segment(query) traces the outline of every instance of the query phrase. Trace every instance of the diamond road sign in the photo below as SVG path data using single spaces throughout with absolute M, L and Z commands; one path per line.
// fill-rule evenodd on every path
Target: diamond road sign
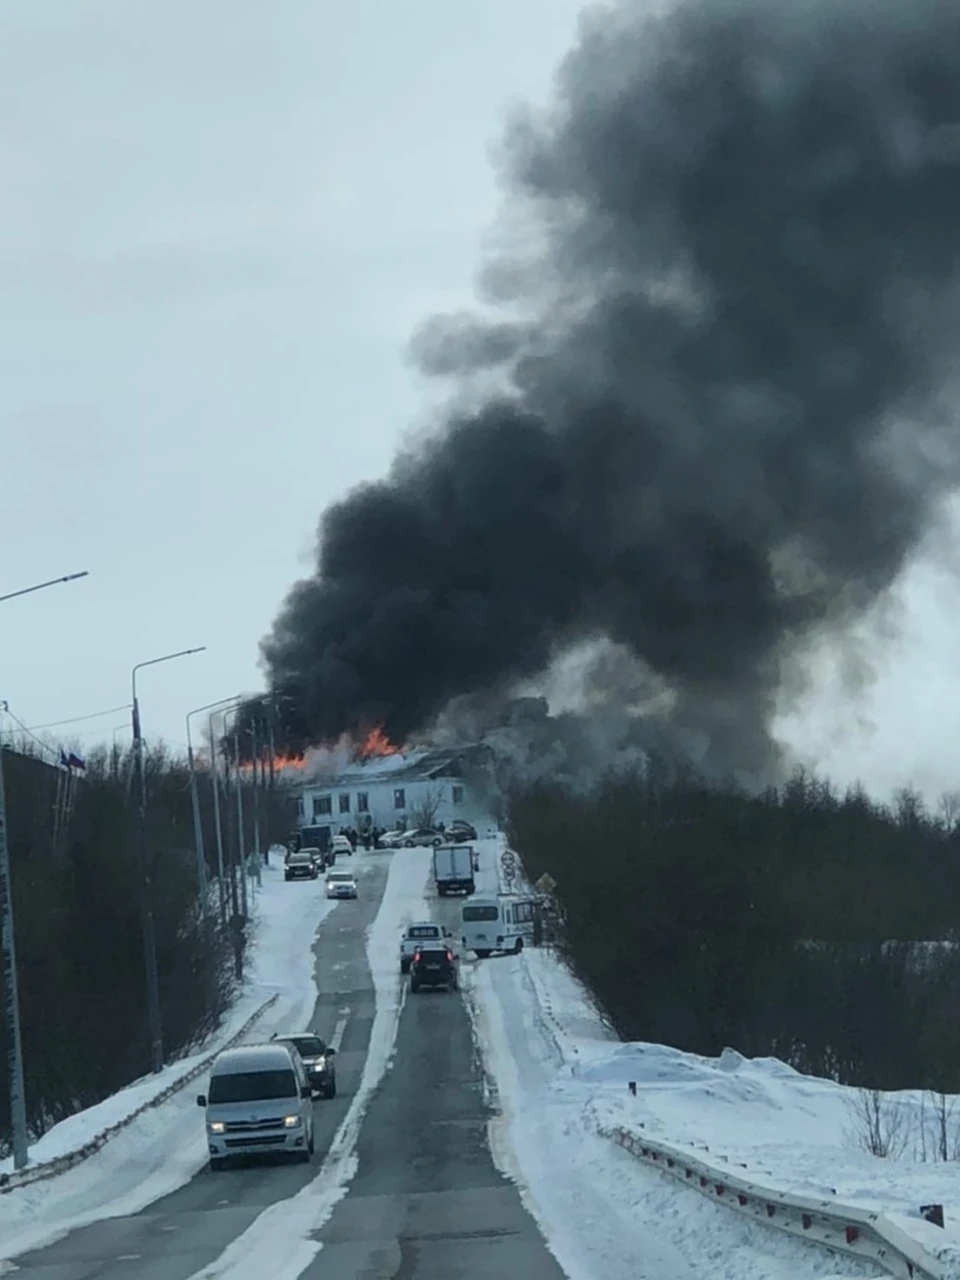
M 535 888 L 542 893 L 549 894 L 555 890 L 556 886 L 556 881 L 549 873 L 544 872 L 535 883 Z

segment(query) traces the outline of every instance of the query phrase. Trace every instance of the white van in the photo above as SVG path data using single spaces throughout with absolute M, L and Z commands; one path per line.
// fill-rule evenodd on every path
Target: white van
M 465 951 L 472 950 L 478 958 L 486 958 L 494 952 L 520 952 L 525 944 L 533 941 L 534 928 L 535 900 L 511 895 L 483 896 L 474 894 L 463 905 L 461 914 L 462 944 Z
M 306 1163 L 314 1152 L 312 1090 L 300 1057 L 285 1044 L 273 1043 L 239 1047 L 222 1051 L 213 1062 L 207 1095 L 198 1095 L 197 1103 L 206 1110 L 206 1128 L 211 1171 L 222 1168 L 231 1157 L 255 1154 L 286 1153 Z

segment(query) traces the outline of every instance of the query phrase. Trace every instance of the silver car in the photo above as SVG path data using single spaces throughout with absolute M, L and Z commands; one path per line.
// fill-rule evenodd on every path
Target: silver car
M 208 1094 L 197 1096 L 198 1105 L 206 1109 L 206 1127 L 211 1170 L 222 1168 L 231 1157 L 256 1154 L 289 1154 L 306 1163 L 314 1152 L 314 1134 L 312 1090 L 299 1056 L 285 1045 L 276 1043 L 240 1047 L 223 1051 L 215 1059 L 211 1071 Z

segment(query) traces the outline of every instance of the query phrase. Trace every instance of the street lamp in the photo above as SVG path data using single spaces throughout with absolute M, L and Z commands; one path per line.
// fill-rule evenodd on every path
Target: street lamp
M 143 755 L 143 745 L 137 689 L 137 673 L 144 668 L 205 651 L 206 645 L 164 655 L 135 665 L 131 673 L 134 766 L 138 781 L 137 849 L 141 885 L 141 903 L 147 989 L 147 1008 L 153 1071 L 157 1073 L 162 1070 L 164 1058 L 154 922 L 152 904 L 152 890 L 146 846 L 146 783 Z
M 3 749 L 0 737 L 0 976 L 3 985 L 8 1054 L 9 1097 L 14 1163 L 15 1169 L 22 1169 L 28 1162 L 28 1139 L 19 1001 L 19 988 L 16 956 L 14 914 L 3 773 Z M 88 576 L 88 570 L 11 592 L 0 597 L 1 602 L 49 587 Z M 3 701 L 0 710 L 7 711 L 7 704 Z
M 232 713 L 234 717 L 233 730 L 234 752 L 234 786 L 237 809 L 237 839 L 236 854 L 240 880 L 240 890 L 241 894 L 240 913 L 245 919 L 248 915 L 248 898 L 243 843 L 243 814 L 240 767 L 239 762 L 239 741 L 237 720 L 242 704 L 238 704 L 224 711 L 224 737 L 227 732 L 226 717 Z M 229 796 L 229 774 L 225 791 Z M 237 908 L 234 901 L 235 913 Z
M 208 916 L 208 899 L 206 875 L 206 861 L 203 837 L 198 784 L 191 735 L 191 716 L 241 701 L 240 695 L 206 704 L 187 713 L 186 720 L 187 745 L 195 840 L 198 863 L 198 882 L 204 919 Z M 217 793 L 215 746 L 211 732 L 211 746 L 212 750 L 211 771 L 214 786 L 215 820 L 218 848 L 218 875 L 221 923 L 225 922 L 224 876 L 223 853 L 219 813 L 219 799 Z
M 0 602 L 5 601 L 41 590 L 51 586 L 71 582 L 89 576 L 89 571 L 82 571 L 20 589 L 0 596 Z

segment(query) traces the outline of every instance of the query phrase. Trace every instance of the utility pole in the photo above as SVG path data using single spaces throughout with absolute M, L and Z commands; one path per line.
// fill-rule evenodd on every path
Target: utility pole
M 219 777 L 219 758 L 218 739 L 215 731 L 214 716 L 212 713 L 209 718 L 209 730 L 211 746 L 211 772 L 213 792 L 214 819 L 218 861 L 218 876 L 221 926 L 225 928 L 227 921 L 227 890 L 225 874 L 224 846 L 220 802 Z
M 260 770 L 261 776 L 258 780 L 258 764 L 262 766 L 262 759 L 258 760 L 260 750 L 256 722 L 251 729 L 251 742 L 253 766 L 253 814 L 256 875 L 258 886 L 262 881 L 261 863 L 262 859 L 260 818 L 260 789 L 262 778 L 262 768 Z
M 235 718 L 233 739 L 234 745 L 234 761 L 237 814 L 237 850 L 241 881 L 241 912 L 244 919 L 248 918 L 248 896 L 244 844 L 244 824 L 242 790 L 242 771 L 240 767 L 239 738 L 237 722 Z
M 6 1028 L 11 1121 L 14 1163 L 16 1169 L 22 1169 L 28 1162 L 28 1139 L 22 1050 L 11 869 L 7 831 L 5 795 L 3 772 L 3 748 L 0 744 L 0 951 L 2 955 L 2 979 L 5 996 Z M 7 711 L 7 705 L 4 701 L 0 706 L 0 710 Z
M 2 733 L 0 733 L 0 977 L 3 989 L 8 1061 L 9 1106 L 11 1122 L 14 1168 L 20 1170 L 28 1164 L 29 1150 L 19 997 L 19 978 L 17 965 L 12 877 L 3 771 Z M 1 595 L 0 601 L 10 600 L 52 586 L 74 581 L 89 576 L 89 571 L 82 571 Z M 0 711 L 8 711 L 7 702 L 0 702 Z
M 138 785 L 137 824 L 136 847 L 140 882 L 141 912 L 146 976 L 147 1012 L 153 1073 L 158 1073 L 163 1069 L 164 1057 L 155 928 L 153 912 L 153 894 L 147 845 L 147 794 L 140 712 L 137 691 L 137 672 L 143 668 L 204 651 L 205 645 L 164 655 L 135 665 L 131 671 L 134 769 Z
M 193 716 L 237 701 L 236 696 L 208 704 L 188 712 L 186 718 L 186 728 L 195 844 L 198 866 L 198 887 L 201 894 L 201 908 L 205 919 L 209 919 L 209 890 L 199 794 L 199 784 L 192 745 L 191 720 Z M 225 890 L 223 880 L 223 863 L 219 813 L 219 799 L 217 791 L 216 743 L 213 731 L 213 714 L 209 716 L 211 751 L 211 778 L 213 783 L 215 824 L 218 850 L 218 872 L 221 924 L 225 924 Z

